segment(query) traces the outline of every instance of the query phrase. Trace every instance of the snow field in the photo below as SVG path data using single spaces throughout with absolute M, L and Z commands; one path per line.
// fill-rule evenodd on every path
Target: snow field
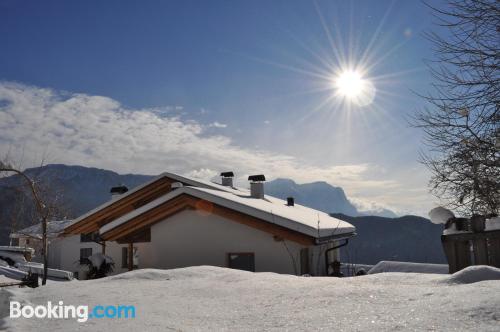
M 0 291 L 0 305 L 5 306 L 7 299 L 34 304 L 44 304 L 63 300 L 65 304 L 111 305 L 135 305 L 137 314 L 135 319 L 91 319 L 84 323 L 79 323 L 73 320 L 51 319 L 14 319 L 6 318 L 0 323 L 0 327 L 12 331 L 60 331 L 64 330 L 95 331 L 121 330 L 130 331 L 158 331 L 173 330 L 202 331 L 308 330 L 347 331 L 428 330 L 446 331 L 457 330 L 498 331 L 500 324 L 500 269 L 488 267 L 472 267 L 452 275 L 405 273 L 386 273 L 350 278 L 330 278 L 300 277 L 270 273 L 254 273 L 207 266 L 200 266 L 173 270 L 139 270 L 99 280 L 55 283 L 36 289 L 16 288 Z M 0 313 L 9 312 L 3 307 Z

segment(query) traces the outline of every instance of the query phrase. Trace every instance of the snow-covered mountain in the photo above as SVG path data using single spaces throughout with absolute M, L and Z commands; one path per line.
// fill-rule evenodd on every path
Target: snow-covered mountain
M 297 203 L 317 209 L 326 213 L 340 213 L 351 216 L 366 216 L 370 215 L 391 218 L 396 218 L 397 216 L 393 211 L 383 208 L 368 210 L 359 210 L 354 203 L 349 200 L 341 187 L 335 187 L 323 181 L 301 184 L 296 184 L 293 180 L 289 179 L 278 178 L 265 184 L 265 188 L 266 194 L 284 199 L 292 195 Z
M 279 178 L 265 184 L 265 190 L 266 194 L 280 198 L 285 199 L 290 196 L 294 197 L 295 201 L 300 204 L 328 213 L 340 213 L 353 216 L 357 216 L 359 214 L 356 208 L 347 198 L 342 188 L 332 186 L 325 182 L 317 182 L 302 184 L 298 184 L 290 179 Z

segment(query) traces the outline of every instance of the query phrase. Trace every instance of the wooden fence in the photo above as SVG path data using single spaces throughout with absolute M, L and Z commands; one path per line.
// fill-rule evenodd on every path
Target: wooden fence
M 443 235 L 441 237 L 442 244 L 449 264 L 449 273 L 453 273 L 471 265 L 488 265 L 500 268 L 500 230 L 495 230 L 491 231 L 472 232 Z

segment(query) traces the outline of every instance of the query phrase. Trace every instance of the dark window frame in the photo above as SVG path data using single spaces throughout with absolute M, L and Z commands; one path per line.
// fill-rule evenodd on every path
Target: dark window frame
M 246 271 L 255 272 L 255 253 L 253 252 L 230 252 L 226 254 L 227 266 L 228 267 L 233 269 L 237 269 Z M 233 259 L 231 257 L 232 255 L 245 256 L 250 256 L 252 259 L 250 266 L 248 269 L 241 268 L 235 267 L 232 263 Z
M 84 234 L 80 234 L 80 242 L 83 243 L 94 242 L 98 242 L 99 238 L 99 234 L 96 232 L 91 232 L 93 233 Z
M 80 264 L 82 264 L 86 262 L 88 258 L 88 257 L 92 256 L 93 252 L 93 248 L 88 248 L 88 247 L 86 248 L 80 248 Z M 84 254 L 85 250 L 87 250 L 87 254 L 89 252 L 91 253 L 88 255 Z
M 122 247 L 121 258 L 122 262 L 121 267 L 124 268 L 128 268 L 128 247 Z M 134 269 L 138 269 L 138 265 L 134 263 L 133 266 Z M 136 252 L 138 249 L 137 247 L 133 247 L 133 255 L 135 250 Z

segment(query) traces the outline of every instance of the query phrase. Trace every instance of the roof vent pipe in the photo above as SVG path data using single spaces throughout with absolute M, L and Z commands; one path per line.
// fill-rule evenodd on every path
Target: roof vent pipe
M 233 180 L 234 174 L 231 170 L 230 172 L 223 172 L 219 175 L 222 177 L 222 185 L 225 186 L 229 187 L 233 187 Z
M 263 175 L 253 175 L 248 177 L 248 179 L 250 182 L 250 191 L 251 197 L 260 199 L 264 198 L 264 181 L 266 181 L 265 176 Z
M 294 206 L 294 197 L 287 197 L 287 206 Z
M 128 188 L 126 186 L 122 185 L 120 186 L 112 187 L 110 190 L 111 196 L 113 200 L 117 198 L 119 196 L 127 192 L 128 190 Z

